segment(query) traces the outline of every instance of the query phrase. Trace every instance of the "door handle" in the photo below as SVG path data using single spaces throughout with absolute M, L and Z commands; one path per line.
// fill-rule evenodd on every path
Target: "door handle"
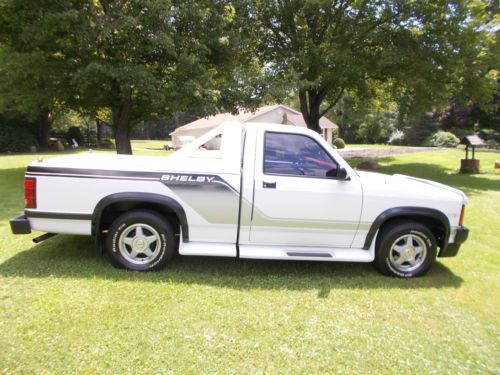
M 263 181 L 263 188 L 276 189 L 276 182 L 267 182 Z

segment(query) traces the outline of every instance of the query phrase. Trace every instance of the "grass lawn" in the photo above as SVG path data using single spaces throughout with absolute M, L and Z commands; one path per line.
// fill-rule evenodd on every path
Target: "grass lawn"
M 168 140 L 132 140 L 131 143 L 133 150 L 134 154 L 148 155 L 155 156 L 159 156 L 166 155 L 166 151 L 164 149 L 165 145 L 171 142 Z
M 215 373 L 272 373 L 281 372 L 304 373 L 500 373 L 500 235 L 500 173 L 491 168 L 495 159 L 500 159 L 500 154 L 478 153 L 485 174 L 460 176 L 456 172 L 462 152 L 451 150 L 393 156 L 379 159 L 384 173 L 401 173 L 432 179 L 463 189 L 470 198 L 465 220 L 472 233 L 457 257 L 439 260 L 426 277 L 408 280 L 383 277 L 368 264 L 249 261 L 215 258 L 176 257 L 165 271 L 154 273 L 137 273 L 113 268 L 105 258 L 94 259 L 92 238 L 60 235 L 35 246 L 29 236 L 11 236 L 8 220 L 23 210 L 23 175 L 25 166 L 34 156 L 0 156 L 0 373 Z

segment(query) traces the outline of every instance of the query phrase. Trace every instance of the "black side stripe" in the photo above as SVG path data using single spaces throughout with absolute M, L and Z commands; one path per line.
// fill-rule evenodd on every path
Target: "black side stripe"
M 69 212 L 65 213 L 52 212 L 44 211 L 34 211 L 26 210 L 25 213 L 27 218 L 39 218 L 54 219 L 77 220 L 92 220 L 92 214 L 74 213 Z
M 287 254 L 288 256 L 305 257 L 332 258 L 332 255 L 328 253 L 316 253 L 298 252 L 287 252 Z
M 163 172 L 122 171 L 116 170 L 83 169 L 77 168 L 45 167 L 39 166 L 28 166 L 26 176 L 37 176 L 58 177 L 96 179 L 125 180 L 148 181 L 159 181 L 169 187 L 174 185 L 195 186 L 205 186 L 213 184 L 223 185 L 235 192 L 239 194 L 237 190 L 226 181 L 219 176 L 210 173 L 204 174 L 171 172 L 167 171 Z M 188 181 L 165 180 L 165 177 L 171 177 L 169 176 L 188 177 L 192 179 Z M 214 178 L 210 181 L 193 181 L 199 176 L 210 177 Z
M 125 176 L 121 177 L 117 177 L 102 175 L 82 175 L 64 174 L 60 173 L 56 174 L 50 173 L 33 173 L 27 172 L 25 176 L 36 176 L 59 177 L 71 178 L 92 179 L 116 180 L 122 180 L 145 181 L 159 181 L 159 178 L 132 177 L 127 177 Z
M 153 172 L 131 171 L 104 170 L 94 169 L 66 168 L 54 167 L 28 166 L 27 171 L 29 173 L 40 173 L 54 175 L 67 175 L 76 177 L 81 176 L 117 177 L 134 178 L 141 178 L 160 179 L 164 173 Z

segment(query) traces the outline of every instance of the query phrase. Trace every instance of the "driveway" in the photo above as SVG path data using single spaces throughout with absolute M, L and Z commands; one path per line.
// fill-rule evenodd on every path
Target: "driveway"
M 436 147 L 385 147 L 383 148 L 351 148 L 337 149 L 337 151 L 343 158 L 364 157 L 362 158 L 379 157 L 400 154 L 421 152 L 442 150 L 442 148 Z

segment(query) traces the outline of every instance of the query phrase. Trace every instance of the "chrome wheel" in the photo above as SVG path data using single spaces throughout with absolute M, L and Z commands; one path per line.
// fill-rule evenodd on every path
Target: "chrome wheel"
M 121 255 L 128 261 L 134 264 L 147 264 L 156 258 L 160 252 L 161 248 L 161 238 L 157 230 L 155 230 L 152 226 L 142 223 L 137 223 L 129 226 L 121 233 L 118 244 Z
M 389 255 L 390 264 L 399 271 L 405 272 L 412 271 L 420 267 L 425 261 L 427 254 L 427 246 L 424 240 L 420 237 L 414 234 L 406 234 L 401 236 L 394 241 L 390 248 Z

